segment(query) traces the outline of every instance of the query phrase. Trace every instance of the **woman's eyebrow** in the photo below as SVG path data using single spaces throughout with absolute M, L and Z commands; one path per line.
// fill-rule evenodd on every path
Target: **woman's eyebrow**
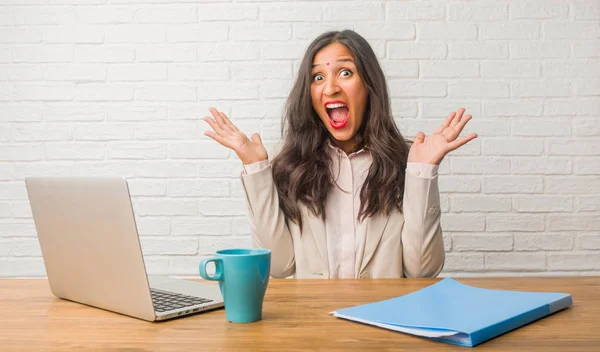
M 352 63 L 354 62 L 352 58 L 344 58 L 336 60 L 336 62 L 352 62 Z M 313 63 L 312 68 L 322 65 L 323 64 L 314 64 Z

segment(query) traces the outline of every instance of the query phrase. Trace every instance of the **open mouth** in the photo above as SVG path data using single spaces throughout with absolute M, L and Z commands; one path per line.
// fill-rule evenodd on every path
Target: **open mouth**
M 334 129 L 340 129 L 344 127 L 347 123 L 349 119 L 349 110 L 346 104 L 342 102 L 327 102 L 325 105 L 326 111 L 328 115 L 330 124 Z

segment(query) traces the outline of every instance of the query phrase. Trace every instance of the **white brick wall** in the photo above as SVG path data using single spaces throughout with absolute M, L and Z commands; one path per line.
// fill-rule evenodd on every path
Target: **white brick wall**
M 196 275 L 197 262 L 220 248 L 251 245 L 242 188 L 239 180 L 240 164 L 233 153 L 203 136 L 207 126 L 200 120 L 213 105 L 229 114 L 246 133 L 259 132 L 269 146 L 278 143 L 282 108 L 306 45 L 319 34 L 330 29 L 353 28 L 369 40 L 387 73 L 396 121 L 410 138 L 420 129 L 430 133 L 449 112 L 464 106 L 474 118 L 469 129 L 480 133 L 480 138 L 447 158 L 440 167 L 440 184 L 447 260 L 443 275 L 599 275 L 600 265 L 600 3 L 596 0 L 476 1 L 346 1 L 0 0 L 0 276 L 44 276 L 45 272 L 23 181 L 24 177 L 35 175 L 122 175 L 128 178 L 148 269 L 153 274 Z

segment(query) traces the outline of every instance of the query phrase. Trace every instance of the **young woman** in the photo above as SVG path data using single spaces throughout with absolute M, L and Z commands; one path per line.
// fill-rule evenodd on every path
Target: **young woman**
M 372 49 L 365 39 L 353 31 L 326 32 L 312 42 L 304 55 L 297 78 L 289 96 L 283 121 L 284 135 L 281 151 L 270 161 L 258 134 L 247 137 L 222 113 L 211 107 L 212 118 L 207 116 L 205 120 L 214 130 L 204 133 L 224 146 L 234 150 L 244 165 L 242 180 L 247 197 L 253 242 L 256 246 L 272 249 L 271 275 L 275 277 L 295 277 L 351 278 L 434 277 L 442 270 L 445 256 L 441 229 L 437 168 L 445 155 L 477 137 L 474 133 L 458 138 L 465 125 L 472 118 L 462 108 L 450 114 L 437 131 L 427 137 L 420 131 L 411 144 L 402 137 L 392 118 L 385 77 Z

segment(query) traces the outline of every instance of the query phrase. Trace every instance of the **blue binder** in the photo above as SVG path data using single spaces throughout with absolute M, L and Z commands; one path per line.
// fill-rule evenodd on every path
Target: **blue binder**
M 527 292 L 476 288 L 456 281 L 450 278 L 445 278 L 435 284 L 409 294 L 386 300 L 338 310 L 331 313 L 337 317 L 454 344 L 472 347 L 500 335 L 568 307 L 572 306 L 572 298 L 570 294 L 541 292 Z

